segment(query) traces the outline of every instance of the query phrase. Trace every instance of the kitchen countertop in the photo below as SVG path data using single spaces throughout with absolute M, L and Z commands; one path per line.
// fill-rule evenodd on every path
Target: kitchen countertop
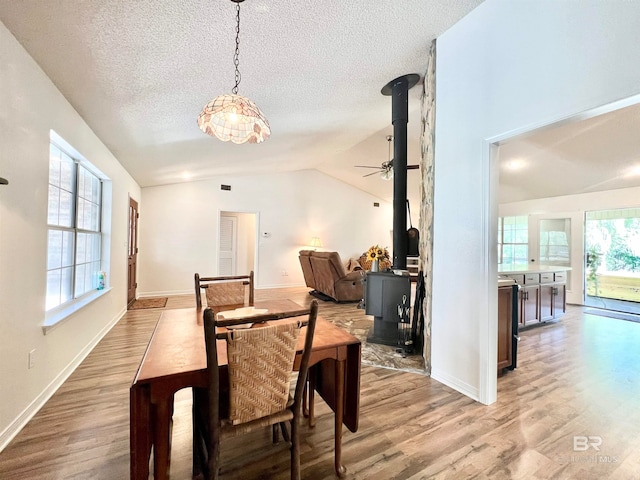
M 569 271 L 572 270 L 571 267 L 562 266 L 540 265 L 536 265 L 532 264 L 524 265 L 498 264 L 498 273 L 502 275 L 511 274 L 538 273 Z
M 499 275 L 498 278 L 498 287 L 514 285 L 516 283 L 514 279 L 508 277 L 504 277 Z

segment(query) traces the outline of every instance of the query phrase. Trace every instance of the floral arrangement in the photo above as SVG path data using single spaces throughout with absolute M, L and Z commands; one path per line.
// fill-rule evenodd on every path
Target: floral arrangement
M 368 250 L 366 254 L 368 259 L 372 261 L 376 259 L 380 261 L 386 260 L 388 261 L 390 257 L 387 248 L 383 248 L 378 245 L 372 245 Z
M 391 263 L 389 253 L 387 247 L 384 248 L 378 245 L 373 245 L 364 253 L 362 255 L 359 261 L 364 270 L 371 270 L 371 265 L 374 260 L 378 260 L 380 270 L 391 268 Z

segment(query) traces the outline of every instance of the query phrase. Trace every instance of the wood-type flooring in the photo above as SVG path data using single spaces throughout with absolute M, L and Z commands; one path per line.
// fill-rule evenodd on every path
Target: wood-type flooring
M 640 324 L 586 314 L 581 307 L 571 307 L 560 321 L 521 332 L 517 369 L 498 378 L 498 401 L 487 407 L 424 375 L 407 371 L 362 365 L 360 426 L 356 434 L 344 429 L 343 457 L 348 479 L 412 480 L 425 479 L 640 479 Z M 129 478 L 129 387 L 162 309 L 129 310 L 47 403 L 0 454 L 0 480 L 51 479 L 123 480 Z M 289 456 L 284 443 L 271 447 L 268 431 L 223 445 L 221 479 L 289 479 Z M 318 398 L 316 428 L 302 427 L 302 478 L 310 480 L 333 479 L 333 414 Z M 190 479 L 191 457 L 190 392 L 187 388 L 177 394 L 174 417 L 171 479 Z M 363 312 L 355 313 L 355 304 L 320 303 L 320 316 L 349 323 Z M 303 304 L 312 300 L 305 289 L 256 290 L 257 298 L 287 297 Z M 166 308 L 178 308 L 195 304 L 192 296 L 170 297 Z

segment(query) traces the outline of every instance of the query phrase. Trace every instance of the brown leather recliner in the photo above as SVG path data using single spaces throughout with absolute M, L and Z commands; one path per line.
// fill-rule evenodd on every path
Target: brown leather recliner
M 302 268 L 306 286 L 313 289 L 310 293 L 324 300 L 333 300 L 339 302 L 355 302 L 363 299 L 363 287 L 364 271 L 358 270 L 347 273 L 338 252 L 320 252 L 308 250 L 301 250 L 299 254 L 300 263 Z

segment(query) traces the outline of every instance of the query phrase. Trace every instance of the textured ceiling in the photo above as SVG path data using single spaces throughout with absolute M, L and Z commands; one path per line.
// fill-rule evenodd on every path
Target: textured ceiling
M 270 121 L 272 136 L 260 145 L 223 143 L 200 132 L 195 121 L 203 105 L 219 94 L 230 92 L 234 82 L 233 60 L 235 25 L 235 4 L 228 0 L 0 0 L 0 19 L 141 186 L 168 184 L 228 174 L 271 172 L 315 168 L 386 200 L 392 198 L 392 184 L 376 175 L 362 177 L 373 170 L 354 168 L 358 165 L 379 165 L 388 159 L 386 135 L 391 134 L 391 100 L 379 91 L 391 79 L 409 73 L 424 74 L 429 43 L 479 4 L 483 0 L 365 0 L 281 1 L 246 0 L 241 6 L 240 67 L 242 77 L 239 92 L 256 102 Z M 521 143 L 532 163 L 527 176 L 501 169 L 503 201 L 559 194 L 562 186 L 547 180 L 560 165 L 583 163 L 582 153 L 593 153 L 595 148 L 559 147 L 564 141 L 547 132 L 537 141 L 533 137 L 507 143 L 501 150 L 503 162 L 518 155 L 515 147 Z M 419 162 L 419 86 L 409 91 L 408 164 Z M 565 189 L 593 189 L 596 184 L 613 186 L 603 170 L 577 187 L 564 183 Z M 419 171 L 408 171 L 410 199 L 417 202 Z M 596 137 L 592 128 L 585 136 L 565 131 L 561 135 L 586 141 Z M 552 146 L 551 158 L 542 153 Z M 606 161 L 613 161 L 610 150 Z
M 430 42 L 479 4 L 482 0 L 375 0 L 276 1 L 248 0 L 241 4 L 240 69 L 242 76 L 239 92 L 255 101 L 270 121 L 272 136 L 260 145 L 223 143 L 200 132 L 195 119 L 205 104 L 218 94 L 229 93 L 234 84 L 235 4 L 228 0 L 46 0 L 0 0 L 0 19 L 142 187 L 233 173 L 266 172 L 316 168 L 388 200 L 392 195 L 392 184 L 374 176 L 363 179 L 364 169 L 353 168 L 353 164 L 378 165 L 388 159 L 386 135 L 392 133 L 390 99 L 379 92 L 392 79 L 408 73 L 423 74 Z M 419 86 L 410 90 L 409 163 L 416 163 L 419 153 Z

